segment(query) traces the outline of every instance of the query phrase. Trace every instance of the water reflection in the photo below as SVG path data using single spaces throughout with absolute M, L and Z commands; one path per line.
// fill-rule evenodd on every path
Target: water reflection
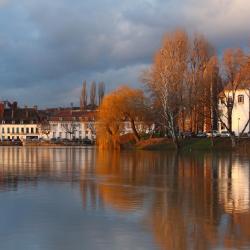
M 142 225 L 140 229 L 151 233 L 157 247 L 161 249 L 237 249 L 250 248 L 250 199 L 249 186 L 250 174 L 249 170 L 250 158 L 228 153 L 216 153 L 184 154 L 157 152 L 99 152 L 91 148 L 10 148 L 0 148 L 0 189 L 5 192 L 16 190 L 21 186 L 38 185 L 44 181 L 52 183 L 69 183 L 80 191 L 83 211 L 98 211 L 99 216 L 104 216 L 108 213 L 110 217 L 120 214 L 127 216 L 128 223 Z

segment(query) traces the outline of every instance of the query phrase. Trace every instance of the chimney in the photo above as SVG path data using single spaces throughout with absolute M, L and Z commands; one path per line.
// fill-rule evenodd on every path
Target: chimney
M 0 119 L 3 119 L 4 113 L 4 108 L 5 106 L 3 102 L 0 102 Z
M 17 102 L 13 102 L 11 106 L 11 112 L 12 110 L 11 115 L 12 120 L 14 120 L 15 113 L 17 109 Z
M 26 104 L 24 108 L 25 108 L 25 116 L 28 120 L 29 115 L 28 108 Z

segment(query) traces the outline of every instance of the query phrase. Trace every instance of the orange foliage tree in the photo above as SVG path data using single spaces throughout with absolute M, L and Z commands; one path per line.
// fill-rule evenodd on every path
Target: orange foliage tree
M 117 149 L 120 148 L 120 135 L 124 130 L 125 122 L 129 122 L 131 126 L 135 140 L 139 142 L 140 137 L 136 123 L 144 121 L 146 115 L 147 107 L 143 91 L 126 86 L 122 86 L 105 96 L 101 104 L 99 111 L 98 127 L 97 132 L 99 147 L 109 147 Z

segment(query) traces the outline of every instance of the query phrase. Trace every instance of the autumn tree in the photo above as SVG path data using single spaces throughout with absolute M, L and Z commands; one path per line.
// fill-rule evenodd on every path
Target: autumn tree
M 90 105 L 93 107 L 95 107 L 96 103 L 96 82 L 94 81 L 92 81 L 90 87 Z
M 80 98 L 80 106 L 81 110 L 84 110 L 86 108 L 87 104 L 87 87 L 86 80 L 84 80 L 82 86 Z
M 105 92 L 105 83 L 103 82 L 99 82 L 98 87 L 98 103 L 100 106 L 103 99 Z
M 203 131 L 209 119 L 210 109 L 210 102 L 212 93 L 211 90 L 211 85 L 209 81 L 208 82 L 205 76 L 205 73 L 208 69 L 209 65 L 208 65 L 211 58 L 215 54 L 214 50 L 207 40 L 201 34 L 197 34 L 190 39 L 190 47 L 187 64 L 188 71 L 187 72 L 187 95 L 185 109 L 189 119 L 189 130 L 194 132 Z
M 121 120 L 119 107 L 114 103 L 117 103 L 118 97 L 115 91 L 114 91 L 104 97 L 103 101 L 100 107 L 99 112 L 97 131 L 97 136 L 99 148 L 103 148 L 108 147 L 116 149 L 119 149 L 120 147 L 119 141 L 119 137 L 121 129 Z
M 189 47 L 188 35 L 183 31 L 177 31 L 172 33 L 167 33 L 164 38 L 162 46 L 155 54 L 154 62 L 150 70 L 143 76 L 143 80 L 154 98 L 157 99 L 160 105 L 160 112 L 162 124 L 170 134 L 177 149 L 180 146 L 178 136 L 179 127 L 178 124 L 178 119 L 184 106 L 186 89 L 185 85 L 186 83 L 187 63 Z
M 107 146 L 107 145 L 113 148 L 120 148 L 120 135 L 124 130 L 126 122 L 129 122 L 135 139 L 136 141 L 140 141 L 140 137 L 137 125 L 142 123 L 146 115 L 145 112 L 147 111 L 145 99 L 143 92 L 140 90 L 131 88 L 127 86 L 122 86 L 105 96 L 100 107 L 99 112 L 99 119 L 98 123 L 99 125 L 97 130 L 99 143 L 100 147 Z

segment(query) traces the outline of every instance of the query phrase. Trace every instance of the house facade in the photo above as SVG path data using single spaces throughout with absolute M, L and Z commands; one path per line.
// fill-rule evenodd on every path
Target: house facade
M 32 108 L 25 107 L 21 108 L 18 107 L 16 102 L 12 103 L 8 102 L 0 102 L 0 138 L 3 142 L 3 140 L 16 140 L 39 139 L 39 116 L 36 107 Z
M 229 89 L 224 91 L 226 97 L 221 96 L 219 99 L 219 108 L 222 121 L 226 124 L 227 124 L 227 113 L 228 109 L 225 105 L 225 97 L 229 103 L 231 99 L 232 101 L 231 101 L 233 105 L 232 114 L 232 131 L 234 131 L 235 135 L 239 135 L 242 132 L 250 117 L 250 88 L 246 87 L 241 87 L 234 92 L 235 98 L 233 102 L 232 97 L 233 99 L 233 92 Z M 226 129 L 222 122 L 219 121 L 218 128 L 219 128 L 219 132 L 226 131 Z M 245 130 L 246 133 L 250 131 L 250 124 L 248 124 Z
M 86 110 L 82 111 L 80 110 L 76 110 L 69 108 L 67 109 L 63 109 L 56 112 L 49 118 L 50 132 L 48 136 L 49 139 L 70 139 L 68 140 L 77 139 L 83 139 L 96 140 L 95 120 L 96 122 L 96 111 L 90 110 L 91 111 Z

